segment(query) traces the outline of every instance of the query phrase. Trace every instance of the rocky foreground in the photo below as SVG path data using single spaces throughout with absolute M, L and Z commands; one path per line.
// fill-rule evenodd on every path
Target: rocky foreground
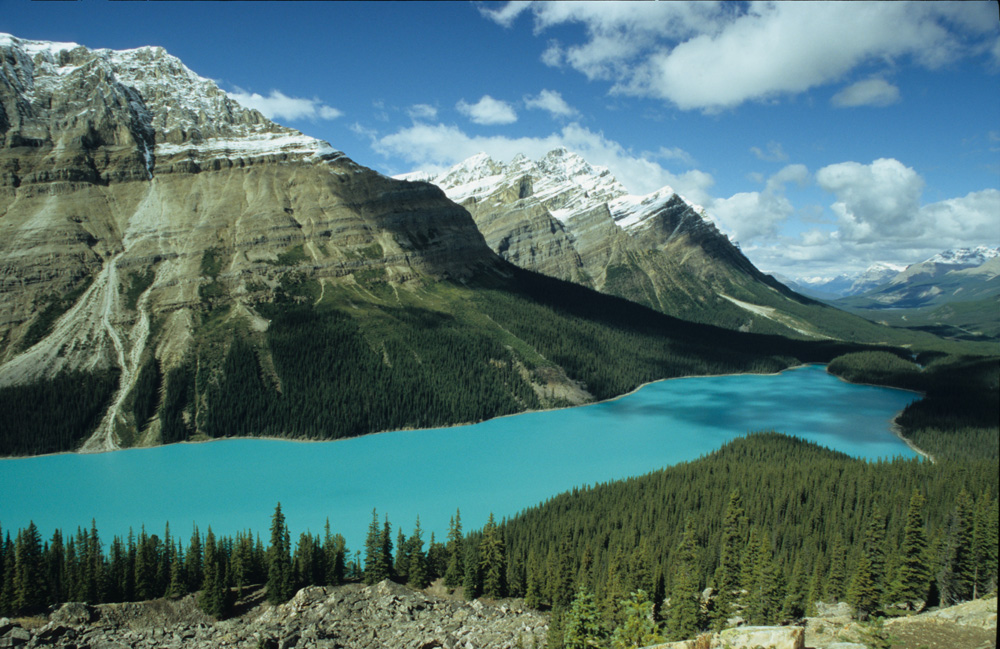
M 496 604 L 436 597 L 386 581 L 373 586 L 310 587 L 299 591 L 291 601 L 279 606 L 258 603 L 233 619 L 215 622 L 197 609 L 192 595 L 177 601 L 157 600 L 141 603 L 91 606 L 77 603 L 66 604 L 50 615 L 48 623 L 29 629 L 0 618 L 0 647 L 63 647 L 69 649 L 123 649 L 127 647 L 154 649 L 213 649 L 217 648 L 318 649 L 486 648 L 508 649 L 543 645 L 547 630 L 547 617 L 509 602 Z
M 447 596 L 440 588 L 418 591 L 387 581 L 371 586 L 310 587 L 300 590 L 290 602 L 276 607 L 264 602 L 262 589 L 240 601 L 234 618 L 217 622 L 198 609 L 193 595 L 174 601 L 162 599 L 139 603 L 92 605 L 66 603 L 46 617 L 14 620 L 0 618 L 0 647 L 61 647 L 65 649 L 207 649 L 222 648 L 287 649 L 504 649 L 544 647 L 548 629 L 548 616 L 525 608 L 521 600 L 469 601 Z M 739 627 L 685 642 L 667 643 L 649 649 L 767 648 L 774 649 L 872 649 L 876 644 L 868 626 L 857 623 L 846 604 L 820 606 L 819 616 L 807 618 L 804 625 L 787 627 Z M 995 597 L 888 621 L 881 630 L 882 641 L 888 640 L 894 649 L 988 649 L 996 646 L 997 601 Z

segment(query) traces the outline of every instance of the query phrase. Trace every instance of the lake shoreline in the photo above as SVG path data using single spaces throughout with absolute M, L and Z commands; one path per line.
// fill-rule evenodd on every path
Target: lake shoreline
M 0 461 L 70 455 L 97 455 L 122 451 L 161 448 L 165 446 L 202 444 L 232 440 L 266 440 L 309 444 L 335 442 L 393 433 L 427 431 L 461 427 L 533 413 L 551 412 L 615 402 L 630 396 L 647 387 L 662 382 L 686 379 L 755 376 L 767 377 L 814 366 L 828 367 L 827 363 L 801 363 L 787 367 L 775 372 L 749 372 L 687 375 L 657 379 L 645 382 L 626 392 L 606 399 L 573 405 L 539 409 L 531 409 L 509 414 L 500 415 L 488 419 L 447 424 L 430 428 L 404 428 L 378 431 L 345 437 L 326 439 L 286 437 L 280 436 L 242 436 L 211 438 L 145 446 L 134 446 L 108 450 L 88 451 L 79 450 L 23 456 L 0 456 Z M 935 459 L 927 452 L 917 447 L 903 435 L 902 429 L 896 422 L 902 410 L 890 422 L 890 431 L 908 446 L 912 451 L 934 463 Z M 919 391 L 869 383 L 854 383 L 826 370 L 828 374 L 847 384 L 877 387 L 904 391 L 924 395 Z

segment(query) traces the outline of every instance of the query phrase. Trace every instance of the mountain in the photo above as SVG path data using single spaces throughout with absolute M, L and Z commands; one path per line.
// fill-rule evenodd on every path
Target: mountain
M 731 240 L 719 231 L 706 211 L 666 186 L 645 196 L 632 196 L 607 168 L 595 166 L 564 148 L 557 148 L 534 162 L 521 154 L 506 164 L 479 153 L 436 176 L 416 171 L 398 178 L 433 182 L 469 211 L 489 245 L 501 257 L 521 267 L 622 297 L 682 319 L 740 330 L 800 337 L 843 337 L 867 328 L 866 324 L 795 293 L 754 266 Z M 883 334 L 872 330 L 862 335 L 876 341 Z
M 281 126 L 240 105 L 161 48 L 93 50 L 74 44 L 23 40 L 2 34 L 0 57 L 0 454 L 92 450 L 239 435 L 333 438 L 389 429 L 438 426 L 613 396 L 650 380 L 683 374 L 772 371 L 799 361 L 828 359 L 845 347 L 803 344 L 690 325 L 624 301 L 518 269 L 492 252 L 467 212 L 432 184 L 394 180 L 363 167 L 326 143 Z M 719 258 L 755 277 L 746 260 L 681 198 L 663 193 L 643 203 L 621 194 L 620 186 L 598 173 L 590 189 L 560 193 L 559 206 L 570 211 L 597 195 L 609 198 L 619 219 L 609 223 L 593 208 L 594 226 L 621 230 L 618 242 L 577 248 L 588 258 L 641 259 L 628 240 L 647 236 L 667 247 L 682 241 L 699 242 L 689 255 L 705 285 L 721 280 L 708 260 Z M 557 218 L 546 212 L 554 247 L 569 241 Z M 542 175 L 514 191 L 532 194 L 547 187 Z M 569 173 L 578 161 L 561 152 L 551 163 Z M 587 214 L 564 214 L 574 226 Z M 731 300 L 750 296 L 732 286 Z
M 802 294 L 822 300 L 830 300 L 842 297 L 855 295 L 869 291 L 889 281 L 906 267 L 884 262 L 876 262 L 860 273 L 842 274 L 831 279 L 821 277 L 792 279 L 779 278 L 785 285 Z
M 919 328 L 950 337 L 979 339 L 983 336 L 993 337 L 1000 336 L 1000 324 L 996 315 L 1000 312 L 1000 248 L 980 247 L 943 251 L 920 263 L 911 265 L 888 281 L 866 292 L 836 300 L 832 304 L 871 319 L 898 326 Z

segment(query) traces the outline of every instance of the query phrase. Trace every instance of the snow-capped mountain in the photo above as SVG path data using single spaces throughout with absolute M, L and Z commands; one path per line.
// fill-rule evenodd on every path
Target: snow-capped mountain
M 800 319 L 805 301 L 772 278 L 760 272 L 716 226 L 704 209 L 665 187 L 644 196 L 632 196 L 607 168 L 589 164 L 582 156 L 559 147 L 534 161 L 520 154 L 507 164 L 480 153 L 437 175 L 415 172 L 397 178 L 432 182 L 442 188 L 449 197 L 469 210 L 488 244 L 500 256 L 524 268 L 568 280 L 641 303 L 677 317 L 734 328 L 799 335 L 817 331 Z
M 870 290 L 887 282 L 904 270 L 905 266 L 883 262 L 876 262 L 860 273 L 841 274 L 833 278 L 825 277 L 816 277 L 789 279 L 781 279 L 784 283 L 794 290 L 809 296 L 821 299 L 832 299 L 860 294 Z
M 842 304 L 855 308 L 914 308 L 941 305 L 949 302 L 977 300 L 991 297 L 1000 293 L 1000 248 L 979 246 L 974 248 L 962 248 L 940 252 L 924 261 L 910 265 L 878 285 L 861 292 L 846 295 Z

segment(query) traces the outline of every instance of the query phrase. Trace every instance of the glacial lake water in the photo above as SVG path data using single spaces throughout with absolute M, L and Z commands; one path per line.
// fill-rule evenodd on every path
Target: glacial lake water
M 409 534 L 419 514 L 426 543 L 432 530 L 444 541 L 450 516 L 460 507 L 465 531 L 483 526 L 492 511 L 499 520 L 574 487 L 639 475 L 705 455 L 733 438 L 758 430 L 776 430 L 862 458 L 912 457 L 916 454 L 891 432 L 891 418 L 919 395 L 894 389 L 848 384 L 826 373 L 823 366 L 808 366 L 769 376 L 751 375 L 674 379 L 650 384 L 623 398 L 586 406 L 505 417 L 471 425 L 428 430 L 390 432 L 331 442 L 303 442 L 240 439 L 127 450 L 93 455 L 66 454 L 0 461 L 0 524 L 7 533 L 35 522 L 45 539 L 57 528 L 69 533 L 95 519 L 103 542 L 141 526 L 161 536 L 168 520 L 173 536 L 187 542 L 194 524 L 226 535 L 250 528 L 266 541 L 273 507 L 280 501 L 294 541 L 303 530 L 321 535 L 327 517 L 333 530 L 346 536 L 350 550 L 361 550 L 373 509 Z

